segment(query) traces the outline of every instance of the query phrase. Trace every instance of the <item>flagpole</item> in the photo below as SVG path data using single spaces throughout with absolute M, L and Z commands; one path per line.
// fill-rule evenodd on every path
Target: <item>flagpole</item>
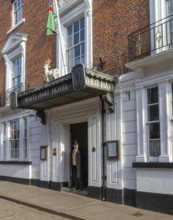
M 66 66 L 65 57 L 62 44 L 63 43 L 62 38 L 61 28 L 60 24 L 60 20 L 58 6 L 57 0 L 55 0 L 55 4 L 57 19 L 59 34 L 60 44 L 62 56 L 63 66 L 65 75 L 66 73 L 67 75 L 67 70 Z

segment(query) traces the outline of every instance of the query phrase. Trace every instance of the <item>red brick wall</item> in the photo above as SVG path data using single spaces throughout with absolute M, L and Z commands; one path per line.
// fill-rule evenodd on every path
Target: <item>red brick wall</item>
M 47 21 L 48 13 L 48 8 L 49 0 L 39 0 L 35 1 L 25 0 L 24 3 L 24 14 L 25 22 L 15 29 L 12 33 L 24 33 L 28 35 L 26 46 L 26 84 L 30 84 L 30 87 L 34 87 L 37 85 L 42 84 L 45 79 L 44 74 L 44 64 L 48 57 L 51 61 L 51 67 L 55 69 L 56 63 L 56 36 L 54 35 L 50 36 L 46 36 L 45 30 Z M 0 26 L 3 26 L 3 29 L 1 29 L 0 42 L 0 48 L 4 48 L 3 47 L 8 38 L 7 31 L 9 31 L 11 27 L 11 1 L 2 1 L 0 9 Z M 2 80 L 0 80 L 0 89 L 2 87 L 4 76 L 3 76 L 5 71 L 4 60 L 2 53 L 0 55 L 0 76 Z M 4 20 L 5 17 L 5 22 Z
M 124 64 L 128 62 L 128 35 L 132 32 L 136 30 L 149 24 L 149 0 L 93 0 L 93 46 L 94 66 L 99 67 L 99 57 L 101 54 L 102 59 L 105 63 L 104 67 L 102 71 L 115 75 L 119 75 L 128 71 L 125 67 Z
M 116 74 L 121 74 L 127 72 L 127 70 L 123 64 L 127 63 L 128 41 L 127 36 L 133 31 L 149 23 L 149 0 L 93 0 L 93 46 L 94 66 L 99 67 L 99 56 L 101 55 L 102 59 L 105 63 L 104 67 L 101 71 L 115 75 Z M 45 79 L 44 74 L 44 63 L 48 58 L 52 60 L 51 67 L 55 68 L 56 50 L 56 35 L 46 37 L 45 30 L 48 14 L 48 8 L 49 0 L 37 0 L 37 2 L 29 0 L 24 0 L 24 18 L 27 20 L 12 32 L 15 33 L 15 32 L 28 34 L 26 46 L 26 84 L 30 84 L 30 87 L 34 87 L 43 83 Z M 0 24 L 1 28 L 0 41 L 0 48 L 2 49 L 9 36 L 7 33 L 11 27 L 11 0 L 7 1 L 1 1 L 0 14 Z M 4 89 L 5 65 L 2 53 L 0 53 L 0 94 Z
M 1 29 L 0 34 L 0 51 L 1 51 L 7 39 L 7 31 L 8 31 L 11 24 L 10 19 L 11 16 L 10 1 L 1 1 L 0 14 L 0 25 Z M 4 76 L 5 78 L 5 67 L 4 60 L 1 52 L 0 54 L 0 94 L 4 91 L 5 83 Z

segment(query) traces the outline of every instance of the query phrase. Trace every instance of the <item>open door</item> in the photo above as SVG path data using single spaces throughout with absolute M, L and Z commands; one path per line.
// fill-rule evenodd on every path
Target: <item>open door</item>
M 71 124 L 71 147 L 74 140 L 77 140 L 79 143 L 79 147 L 81 154 L 82 165 L 83 177 L 83 181 L 84 189 L 87 189 L 88 185 L 88 123 L 86 122 L 82 122 L 84 123 Z

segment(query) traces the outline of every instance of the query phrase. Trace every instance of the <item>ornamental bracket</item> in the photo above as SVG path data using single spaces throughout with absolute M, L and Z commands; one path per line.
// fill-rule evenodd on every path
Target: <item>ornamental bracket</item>
M 36 115 L 39 119 L 40 118 L 42 124 L 45 125 L 46 125 L 46 118 L 44 110 L 37 110 Z
M 113 93 L 111 92 L 109 92 L 103 96 L 103 100 L 107 103 L 109 112 L 112 113 L 114 113 L 115 109 L 114 108 L 114 100 Z

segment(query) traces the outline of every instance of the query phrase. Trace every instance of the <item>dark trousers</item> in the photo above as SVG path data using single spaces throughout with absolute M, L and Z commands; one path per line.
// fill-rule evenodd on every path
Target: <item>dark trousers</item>
M 73 166 L 72 164 L 72 184 L 75 188 L 79 188 L 79 181 L 77 177 L 77 170 L 76 166 Z
M 83 179 L 81 178 L 77 178 L 77 167 L 72 165 L 72 186 L 73 186 L 77 189 L 83 190 Z

